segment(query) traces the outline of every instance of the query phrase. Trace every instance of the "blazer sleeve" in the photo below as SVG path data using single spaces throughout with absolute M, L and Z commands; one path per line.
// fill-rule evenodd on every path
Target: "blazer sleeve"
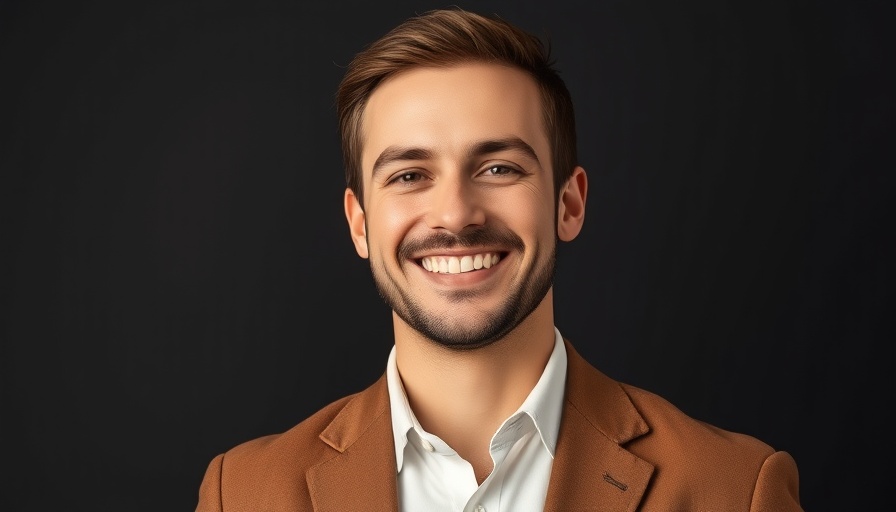
M 223 512 L 221 500 L 221 480 L 223 460 L 224 455 L 220 454 L 212 460 L 207 469 L 201 484 L 199 492 L 199 500 L 195 512 Z
M 753 494 L 750 512 L 802 512 L 803 510 L 800 504 L 798 490 L 798 470 L 795 461 L 787 452 L 777 451 L 766 459 L 760 471 Z

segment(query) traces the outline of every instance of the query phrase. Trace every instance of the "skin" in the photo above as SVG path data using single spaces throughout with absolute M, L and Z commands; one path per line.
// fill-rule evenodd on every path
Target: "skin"
M 361 156 L 365 211 L 352 190 L 345 190 L 345 211 L 355 248 L 361 258 L 369 258 L 377 287 L 392 308 L 397 364 L 411 406 L 422 427 L 445 441 L 472 465 L 479 484 L 494 468 L 488 449 L 490 438 L 504 420 L 520 406 L 541 376 L 554 345 L 553 295 L 551 286 L 556 242 L 573 240 L 580 232 L 584 218 L 587 181 L 583 168 L 576 167 L 570 180 L 558 191 L 554 191 L 550 147 L 542 118 L 540 94 L 534 79 L 519 69 L 487 63 L 470 63 L 444 68 L 413 68 L 386 79 L 370 96 L 362 118 L 363 147 Z M 435 273 L 426 269 L 423 259 L 469 256 L 496 253 L 501 259 L 493 266 L 463 273 Z

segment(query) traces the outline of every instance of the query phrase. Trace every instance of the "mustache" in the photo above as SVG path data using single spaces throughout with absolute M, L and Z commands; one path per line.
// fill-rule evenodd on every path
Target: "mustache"
M 410 259 L 412 255 L 422 252 L 432 251 L 440 249 L 452 249 L 460 247 L 493 246 L 506 247 L 520 251 L 524 251 L 524 243 L 520 237 L 508 229 L 479 226 L 463 230 L 459 233 L 455 234 L 444 232 L 437 232 L 423 237 L 403 240 L 399 245 L 397 252 L 399 260 Z

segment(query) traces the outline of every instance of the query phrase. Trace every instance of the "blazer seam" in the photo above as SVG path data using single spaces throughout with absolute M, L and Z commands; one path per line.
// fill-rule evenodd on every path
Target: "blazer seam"
M 223 497 L 223 482 L 224 464 L 224 460 L 226 456 L 226 453 L 222 453 L 221 455 L 219 475 L 218 489 L 219 498 L 218 502 L 220 511 L 223 512 L 224 508 Z
M 750 498 L 750 508 L 749 510 L 753 511 L 753 506 L 756 495 L 756 490 L 759 483 L 759 478 L 762 473 L 765 466 L 776 452 L 773 451 L 773 453 L 766 457 L 760 466 L 758 471 L 755 476 L 754 483 L 752 486 Z
M 569 405 L 591 426 L 607 439 L 616 445 L 620 447 L 620 443 L 616 440 L 612 438 L 604 432 L 601 428 L 591 421 L 589 417 L 580 410 L 577 406 L 571 399 L 567 398 L 566 400 Z
M 376 421 L 385 413 L 385 410 L 381 410 L 376 416 L 374 416 L 365 429 L 349 444 L 341 451 L 321 439 L 321 441 L 336 452 L 333 456 L 310 467 L 306 472 L 306 481 L 309 485 L 310 495 L 314 503 L 319 495 L 316 485 L 312 486 L 308 480 L 308 472 L 316 468 L 321 468 L 333 462 L 341 455 L 348 451 L 360 438 L 364 436 Z M 344 410 L 357 396 L 349 401 L 343 409 Z
M 366 434 L 377 420 L 389 409 L 387 408 L 380 411 L 367 425 L 361 433 L 354 438 L 350 444 L 346 445 L 345 449 L 339 453 L 343 453 L 349 449 L 362 437 Z

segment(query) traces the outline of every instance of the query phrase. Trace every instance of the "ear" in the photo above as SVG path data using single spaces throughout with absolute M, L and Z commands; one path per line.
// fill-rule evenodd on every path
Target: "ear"
M 344 203 L 345 213 L 354 245 L 359 256 L 363 258 L 368 258 L 369 254 L 366 235 L 366 229 L 365 214 L 356 195 L 350 188 L 346 188 L 344 196 Z
M 583 167 L 577 166 L 560 193 L 558 202 L 557 231 L 559 239 L 567 242 L 574 239 L 579 233 L 583 225 L 587 192 L 587 177 Z

